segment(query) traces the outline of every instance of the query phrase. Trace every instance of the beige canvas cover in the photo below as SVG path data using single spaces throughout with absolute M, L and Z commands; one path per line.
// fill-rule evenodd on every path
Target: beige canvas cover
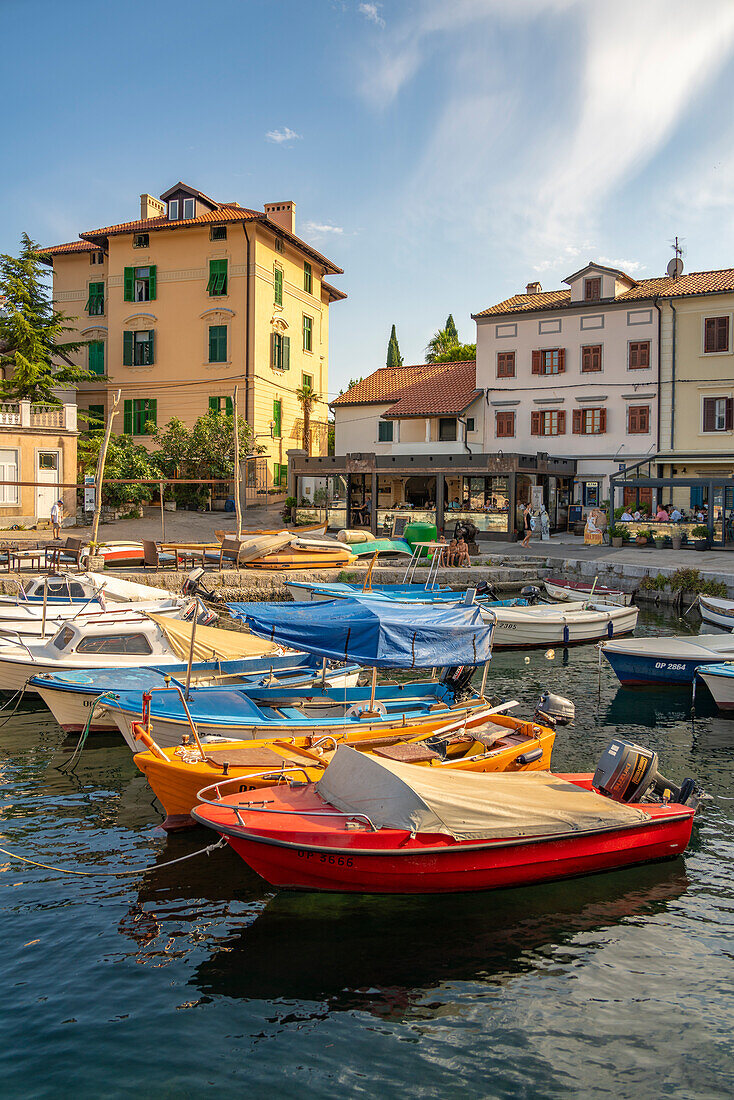
M 586 790 L 546 772 L 470 773 L 399 763 L 376 758 L 341 744 L 315 789 L 328 802 L 343 811 L 366 814 L 375 825 L 417 832 L 443 833 L 460 840 L 563 835 L 631 825 L 646 819 L 641 811 Z
M 194 661 L 227 660 L 238 660 L 283 652 L 282 647 L 254 636 L 237 631 L 197 625 L 194 640 Z M 183 661 L 188 661 L 191 643 L 192 623 L 159 615 L 152 614 L 148 616 L 160 627 L 176 655 Z

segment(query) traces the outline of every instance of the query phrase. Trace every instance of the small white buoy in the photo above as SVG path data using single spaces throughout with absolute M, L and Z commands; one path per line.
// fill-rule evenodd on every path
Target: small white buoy
M 549 660 L 553 660 L 555 656 L 555 652 L 552 648 L 548 650 L 547 650 L 545 654 L 545 657 Z
M 529 664 L 530 662 L 530 657 L 526 655 L 525 659 L 524 659 L 526 664 Z

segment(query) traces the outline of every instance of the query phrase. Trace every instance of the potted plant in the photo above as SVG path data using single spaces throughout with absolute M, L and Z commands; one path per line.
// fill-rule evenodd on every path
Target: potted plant
M 636 535 L 635 541 L 637 546 L 646 546 L 653 536 L 649 529 L 639 528 Z
M 710 545 L 708 527 L 700 523 L 692 529 L 691 536 L 694 541 L 694 549 L 702 551 L 708 549 Z
M 295 497 L 289 496 L 286 499 L 281 510 L 281 516 L 284 522 L 292 522 L 294 518 L 293 516 L 293 512 L 297 504 L 297 501 Z
M 653 534 L 655 546 L 657 550 L 662 550 L 665 544 L 666 535 L 661 532 L 657 532 Z
M 670 536 L 671 540 L 672 548 L 675 550 L 680 550 L 682 543 L 683 532 L 679 529 L 673 528 Z
M 621 548 L 629 536 L 625 527 L 620 524 L 616 524 L 611 527 L 609 532 L 611 543 L 614 548 Z

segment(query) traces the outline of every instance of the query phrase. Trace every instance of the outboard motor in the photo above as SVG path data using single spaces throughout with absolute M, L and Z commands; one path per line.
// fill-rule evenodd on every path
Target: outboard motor
M 476 596 L 482 598 L 492 601 L 499 600 L 501 599 L 500 594 L 493 584 L 486 582 L 481 582 L 476 588 Z
M 454 698 L 457 702 L 471 694 L 471 681 L 476 671 L 475 666 L 469 665 L 464 665 L 460 666 L 451 666 L 445 669 L 445 670 L 440 682 L 453 692 Z
M 526 584 L 525 587 L 520 589 L 520 595 L 523 600 L 527 600 L 531 607 L 540 600 L 540 589 L 535 584 Z
M 645 801 L 669 801 L 696 807 L 700 800 L 700 793 L 694 781 L 688 777 L 679 788 L 658 772 L 658 754 L 653 750 L 616 738 L 609 745 L 599 760 L 592 782 L 593 786 L 601 793 L 619 802 L 630 803 Z
M 204 569 L 201 567 L 197 567 L 188 574 L 183 586 L 183 595 L 198 596 L 210 603 L 219 606 L 224 606 L 225 602 L 217 593 L 204 587 L 199 581 L 204 574 Z
M 536 705 L 535 718 L 554 729 L 557 724 L 564 725 L 570 724 L 575 718 L 575 704 L 567 698 L 552 694 L 548 690 L 544 691 Z

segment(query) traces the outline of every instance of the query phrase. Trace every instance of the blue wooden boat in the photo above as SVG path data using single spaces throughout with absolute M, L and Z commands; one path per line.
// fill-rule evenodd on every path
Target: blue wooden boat
M 631 686 L 653 684 L 692 685 L 696 668 L 734 659 L 734 639 L 733 635 L 704 634 L 695 636 L 657 637 L 612 640 L 601 644 L 601 651 L 622 684 Z
M 441 605 L 462 604 L 468 597 L 467 590 L 454 590 L 448 587 L 426 587 L 416 584 L 374 584 L 367 590 L 362 585 L 345 582 L 321 582 L 287 581 L 286 587 L 296 602 L 321 602 L 337 599 L 359 599 Z M 489 595 L 482 595 L 480 591 L 474 598 L 475 602 L 485 607 L 503 607 L 528 606 L 528 600 L 520 597 L 503 600 L 492 599 Z

